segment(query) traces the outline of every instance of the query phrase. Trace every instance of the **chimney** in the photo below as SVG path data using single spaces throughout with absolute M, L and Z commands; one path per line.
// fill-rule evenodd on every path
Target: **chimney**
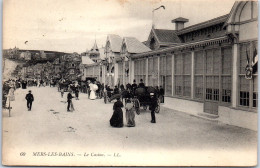
M 175 30 L 179 31 L 180 30 L 184 28 L 184 23 L 188 22 L 189 20 L 185 18 L 179 17 L 177 18 L 173 20 L 172 19 L 172 23 L 175 23 Z

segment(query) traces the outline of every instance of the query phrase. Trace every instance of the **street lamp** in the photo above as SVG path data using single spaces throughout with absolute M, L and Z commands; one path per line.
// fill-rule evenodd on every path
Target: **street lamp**
M 152 28 L 154 28 L 154 11 L 159 10 L 157 9 L 163 8 L 165 11 L 165 7 L 166 6 L 162 5 L 160 7 L 153 9 L 152 14 Z

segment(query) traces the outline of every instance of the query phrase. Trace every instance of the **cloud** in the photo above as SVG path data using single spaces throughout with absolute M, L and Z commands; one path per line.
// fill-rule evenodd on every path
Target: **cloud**
M 91 48 L 96 37 L 98 45 L 104 45 L 107 34 L 117 34 L 121 36 L 133 36 L 142 41 L 146 40 L 151 29 L 152 17 L 152 10 L 163 4 L 166 8 L 165 10 L 161 9 L 156 11 L 154 19 L 157 28 L 170 29 L 175 28 L 171 20 L 180 16 L 188 18 L 190 21 L 185 26 L 194 24 L 226 14 L 230 11 L 234 1 L 220 2 L 215 0 L 211 1 L 183 1 L 163 0 L 159 1 L 145 0 L 143 1 L 131 0 L 119 2 L 115 0 L 72 0 L 25 0 L 21 1 L 17 0 L 9 0 L 4 2 L 3 36 L 4 48 L 14 47 L 15 45 L 21 48 L 26 47 L 32 47 L 35 49 L 39 49 L 65 51 L 84 51 Z M 23 45 L 25 40 L 29 40 L 31 45 Z M 204 11 L 203 16 L 200 11 Z

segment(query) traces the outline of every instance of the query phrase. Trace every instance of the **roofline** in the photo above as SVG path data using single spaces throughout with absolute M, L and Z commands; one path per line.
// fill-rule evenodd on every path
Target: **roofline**
M 117 52 L 112 50 L 112 45 L 110 36 L 113 35 L 120 37 L 123 42 L 123 38 L 121 36 L 114 34 L 108 34 L 107 37 L 105 48 L 104 50 L 106 51 L 107 40 L 108 41 L 109 41 L 111 47 L 110 47 L 112 52 L 117 53 L 119 53 Z M 120 49 L 121 51 L 121 46 Z M 118 52 L 120 53 L 120 51 Z
M 155 32 L 154 33 L 159 43 L 159 45 L 161 45 L 165 44 L 163 45 L 168 44 L 180 44 L 178 43 L 165 42 L 161 42 L 157 36 Z M 154 30 L 158 30 L 161 31 L 159 30 L 168 31 L 173 31 L 171 32 L 176 33 L 177 37 L 178 35 L 176 30 L 166 29 L 152 29 Z M 179 38 L 179 37 L 178 36 L 178 38 Z
M 135 59 L 139 57 L 151 55 L 155 54 L 159 54 L 160 53 L 172 51 L 180 48 L 190 47 L 191 48 L 201 44 L 213 42 L 215 41 L 228 40 L 228 36 L 225 35 L 225 36 L 220 37 L 212 39 L 206 40 L 201 41 L 197 42 L 183 44 L 177 45 L 179 46 L 174 46 L 166 48 L 161 49 L 148 52 L 145 52 L 140 54 L 136 54 L 130 57 L 134 59 Z
M 223 22 L 224 24 L 227 19 L 229 15 L 230 14 L 226 14 L 226 15 L 219 16 L 219 17 L 208 20 L 204 22 L 203 22 L 193 25 L 190 26 L 182 29 L 176 32 L 177 35 L 181 35 L 195 30 L 198 29 L 204 28 L 215 24 Z
M 157 40 L 160 44 L 160 41 L 157 35 L 154 30 L 155 30 L 153 27 L 151 31 L 153 32 L 154 36 Z

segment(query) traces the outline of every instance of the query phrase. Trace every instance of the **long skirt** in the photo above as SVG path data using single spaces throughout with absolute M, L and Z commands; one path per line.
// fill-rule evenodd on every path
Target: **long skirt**
M 96 97 L 95 93 L 92 89 L 90 93 L 90 98 L 91 100 L 95 100 L 96 98 Z
M 74 106 L 72 100 L 71 103 L 71 111 L 75 111 Z
M 134 127 L 135 125 L 135 114 L 133 108 L 132 109 L 126 110 L 126 122 L 128 127 Z
M 121 108 L 117 108 L 113 113 L 113 114 L 110 120 L 110 125 L 113 127 L 123 127 L 123 113 Z

